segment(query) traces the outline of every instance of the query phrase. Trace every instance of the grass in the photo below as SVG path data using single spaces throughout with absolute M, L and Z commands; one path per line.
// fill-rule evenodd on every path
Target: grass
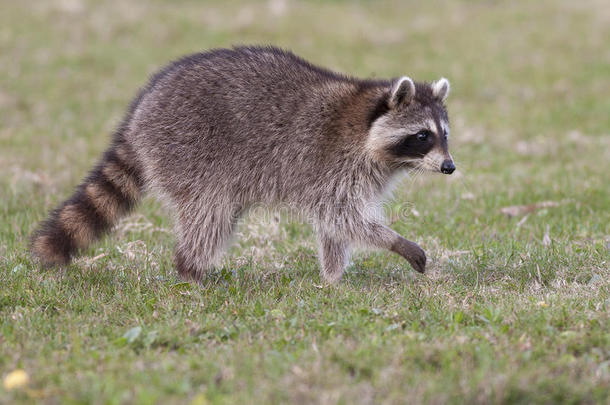
M 604 1 L 321 2 L 272 1 L 265 3 L 66 1 L 2 2 L 0 6 L 0 376 L 22 368 L 29 376 L 29 384 L 15 389 L 0 388 L 0 402 L 7 403 L 451 403 L 607 403 L 610 397 L 610 114 L 609 10 Z M 240 236 L 223 265 L 200 286 L 181 284 L 171 264 L 172 239 L 168 217 L 152 199 L 119 224 L 114 234 L 88 250 L 67 271 L 42 271 L 27 254 L 27 237 L 49 209 L 66 197 L 107 143 L 131 97 L 155 69 L 182 54 L 237 43 L 271 43 L 286 47 L 317 63 L 356 75 L 386 77 L 407 74 L 422 81 L 447 76 L 451 81 L 452 150 L 460 171 L 457 175 L 420 177 L 402 182 L 388 208 L 394 229 L 425 247 L 431 261 L 426 276 L 416 275 L 405 262 L 386 252 L 359 252 L 339 286 L 321 286 L 311 227 L 282 217 L 251 217 L 240 229 Z M 557 204 L 510 218 L 500 209 L 546 201 Z

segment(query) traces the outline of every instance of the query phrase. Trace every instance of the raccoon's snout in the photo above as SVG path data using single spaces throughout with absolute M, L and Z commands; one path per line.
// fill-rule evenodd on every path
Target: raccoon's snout
M 444 160 L 441 166 L 441 172 L 444 174 L 450 174 L 454 172 L 456 167 L 455 166 L 453 161 L 451 160 Z

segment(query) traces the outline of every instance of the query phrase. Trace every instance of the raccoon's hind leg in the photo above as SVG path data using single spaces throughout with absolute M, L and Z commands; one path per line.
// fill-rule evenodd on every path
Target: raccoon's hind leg
M 319 257 L 321 265 L 321 276 L 323 280 L 329 283 L 334 283 L 340 280 L 349 260 L 350 254 L 349 243 L 338 239 L 320 231 L 318 235 L 319 249 Z
M 196 205 L 186 204 L 188 208 L 179 213 L 176 226 L 178 240 L 175 253 L 175 263 L 178 273 L 183 279 L 191 281 L 199 281 L 210 271 L 221 258 L 233 235 L 242 210 L 234 206 L 227 206 L 205 207 L 199 212 L 191 212 Z

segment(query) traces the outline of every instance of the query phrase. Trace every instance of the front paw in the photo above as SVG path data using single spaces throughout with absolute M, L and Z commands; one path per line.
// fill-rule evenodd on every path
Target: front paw
M 425 273 L 426 259 L 426 255 L 423 249 L 420 248 L 417 244 L 413 244 L 414 246 L 409 256 L 406 258 L 413 268 L 415 270 L 421 273 Z
M 415 243 L 405 239 L 400 239 L 392 248 L 392 250 L 399 254 L 407 260 L 411 265 L 413 269 L 421 273 L 425 273 L 426 257 L 424 250 Z

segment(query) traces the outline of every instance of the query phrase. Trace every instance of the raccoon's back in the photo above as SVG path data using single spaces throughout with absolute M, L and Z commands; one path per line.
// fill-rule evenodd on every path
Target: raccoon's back
M 183 133 L 210 132 L 214 134 L 220 131 L 223 137 L 236 136 L 247 139 L 247 132 L 254 131 L 277 132 L 286 131 L 305 110 L 325 98 L 337 96 L 341 94 L 322 94 L 321 89 L 332 85 L 349 87 L 354 80 L 311 64 L 289 52 L 270 47 L 242 47 L 233 49 L 221 49 L 188 56 L 171 64 L 153 77 L 135 115 L 140 121 L 146 121 L 146 126 L 170 129 L 179 129 Z M 171 131 L 156 131 L 167 134 Z
M 354 86 L 352 79 L 312 65 L 291 53 L 272 48 L 245 48 L 224 49 L 188 56 L 175 62 L 154 76 L 134 113 L 128 138 L 143 161 L 151 162 L 162 170 L 179 169 L 189 172 L 207 170 L 204 166 L 226 166 L 228 170 L 259 169 L 261 164 L 279 170 L 285 161 L 299 161 L 306 155 L 313 160 L 321 152 L 318 147 L 324 126 L 335 117 L 322 113 L 325 107 L 334 103 Z

